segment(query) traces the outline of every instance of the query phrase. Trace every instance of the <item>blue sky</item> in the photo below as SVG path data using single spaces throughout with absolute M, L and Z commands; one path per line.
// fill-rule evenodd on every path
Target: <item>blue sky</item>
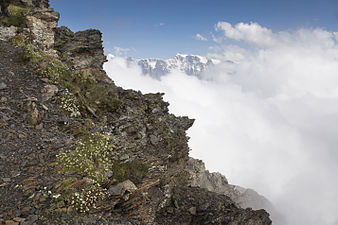
M 74 31 L 83 30 L 90 28 L 100 29 L 103 33 L 104 45 L 106 54 L 111 53 L 115 47 L 130 49 L 125 55 L 137 58 L 169 58 L 178 53 L 206 55 L 208 47 L 213 45 L 210 32 L 214 32 L 214 25 L 221 21 L 225 21 L 234 25 L 240 22 L 255 22 L 274 31 L 298 29 L 302 27 L 309 28 L 319 27 L 331 31 L 338 30 L 338 0 L 332 0 L 205 0 L 102 0 L 98 1 L 88 0 L 51 0 L 51 7 L 62 14 L 58 25 L 66 25 Z M 195 39 L 198 32 L 209 40 L 203 41 Z

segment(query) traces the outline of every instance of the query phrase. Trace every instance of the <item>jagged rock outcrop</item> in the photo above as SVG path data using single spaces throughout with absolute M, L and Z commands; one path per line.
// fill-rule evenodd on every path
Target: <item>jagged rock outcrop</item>
M 243 208 L 264 209 L 272 209 L 271 203 L 264 197 L 260 195 L 252 189 L 248 189 L 235 185 L 229 184 L 225 176 L 217 172 L 211 173 L 207 170 L 206 171 L 205 165 L 202 160 L 195 159 L 190 157 L 186 169 L 190 174 L 190 178 L 189 182 L 191 186 L 204 188 L 210 191 L 218 193 L 223 194 L 229 197 L 239 206 Z
M 65 28 L 57 29 L 55 36 L 52 29 L 58 16 L 46 8 L 48 1 L 24 1 L 27 8 L 23 14 L 15 14 L 29 17 L 24 24 L 17 24 L 17 35 L 11 40 L 0 41 L 0 189 L 0 224 L 113 224 L 217 224 L 266 225 L 271 224 L 268 214 L 263 210 L 256 211 L 238 207 L 229 197 L 200 188 L 188 186 L 189 173 L 185 170 L 189 156 L 186 131 L 195 121 L 186 117 L 178 117 L 170 113 L 161 93 L 143 95 L 142 93 L 117 87 L 106 75 L 102 69 L 102 65 L 105 60 L 100 31 L 92 30 L 74 33 Z M 18 1 L 13 0 L 1 5 L 7 9 L 11 4 L 14 8 Z M 42 38 L 45 31 L 47 39 Z M 20 40 L 21 35 L 26 41 Z
M 85 72 L 90 74 L 94 74 L 99 77 L 104 78 L 104 80 L 109 82 L 102 69 L 103 65 L 106 61 L 102 45 L 102 33 L 98 30 L 92 29 L 84 31 L 81 31 L 74 33 L 66 27 L 62 26 L 62 27 L 55 29 L 55 49 L 57 49 L 58 53 L 61 58 L 67 65 L 73 69 Z

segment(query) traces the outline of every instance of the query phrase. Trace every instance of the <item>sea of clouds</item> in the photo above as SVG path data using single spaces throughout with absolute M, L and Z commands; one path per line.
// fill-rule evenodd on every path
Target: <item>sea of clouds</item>
M 104 66 L 108 74 L 118 86 L 140 90 L 144 93 L 155 92 L 165 92 L 164 99 L 170 103 L 170 111 L 177 115 L 186 115 L 197 120 L 189 131 L 191 156 L 204 160 L 209 170 L 222 172 L 231 183 L 252 188 L 269 199 L 286 218 L 288 225 L 338 225 L 338 65 L 338 34 L 321 29 L 300 29 L 292 31 L 275 32 L 256 23 L 241 23 L 234 25 L 224 22 L 218 22 L 213 35 L 214 43 L 210 48 L 209 57 L 220 62 L 208 70 L 198 78 L 175 71 L 158 79 L 143 75 L 140 67 L 134 64 L 128 64 L 124 57 L 109 57 L 109 61 Z

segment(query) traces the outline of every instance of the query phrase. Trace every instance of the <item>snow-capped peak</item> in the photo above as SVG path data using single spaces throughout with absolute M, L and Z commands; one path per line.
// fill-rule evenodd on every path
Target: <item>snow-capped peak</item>
M 149 59 L 133 60 L 141 67 L 144 74 L 148 74 L 154 77 L 159 77 L 167 74 L 175 70 L 178 70 L 185 73 L 189 75 L 198 76 L 208 68 L 206 67 L 213 65 L 212 60 L 202 56 L 196 55 L 190 55 L 177 53 L 173 58 L 165 60 L 157 59 Z

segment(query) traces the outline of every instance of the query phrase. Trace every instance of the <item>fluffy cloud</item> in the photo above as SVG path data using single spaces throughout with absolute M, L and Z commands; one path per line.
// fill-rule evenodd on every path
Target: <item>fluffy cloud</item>
M 207 41 L 207 38 L 206 38 L 200 34 L 198 32 L 195 37 L 197 40 L 206 41 Z
M 218 22 L 215 26 L 216 31 L 223 31 L 226 37 L 232 39 L 237 40 L 241 40 L 245 41 L 259 45 L 264 46 L 268 45 L 269 46 L 274 44 L 275 42 L 273 35 L 274 36 L 271 30 L 263 27 L 256 23 L 252 23 L 248 24 L 244 23 L 239 23 L 233 27 L 230 23 L 226 22 Z
M 156 27 L 162 27 L 166 25 L 165 23 L 159 23 L 154 25 Z
M 131 51 L 135 51 L 135 49 L 128 48 L 124 48 L 116 46 L 114 46 L 113 49 L 113 54 L 117 56 L 125 56 Z
M 125 59 L 118 57 L 111 58 L 104 66 L 109 75 L 118 85 L 147 92 L 166 92 L 165 99 L 170 102 L 170 111 L 179 115 L 186 115 L 196 119 L 194 126 L 189 130 L 191 155 L 203 159 L 210 170 L 222 172 L 233 183 L 252 188 L 269 198 L 280 212 L 286 216 L 288 225 L 300 224 L 315 225 L 338 225 L 338 216 L 336 212 L 338 205 L 338 153 L 337 149 L 338 117 L 338 46 L 335 33 L 329 32 L 322 29 L 302 29 L 292 32 L 285 31 L 276 33 L 255 23 L 246 24 L 241 23 L 234 26 L 225 22 L 220 22 L 215 27 L 224 37 L 246 42 L 250 47 L 245 49 L 235 45 L 228 46 L 221 43 L 211 47 L 209 57 L 217 59 L 220 63 L 209 69 L 199 78 L 176 72 L 163 76 L 158 80 L 142 74 L 140 68 L 134 64 L 128 64 Z

